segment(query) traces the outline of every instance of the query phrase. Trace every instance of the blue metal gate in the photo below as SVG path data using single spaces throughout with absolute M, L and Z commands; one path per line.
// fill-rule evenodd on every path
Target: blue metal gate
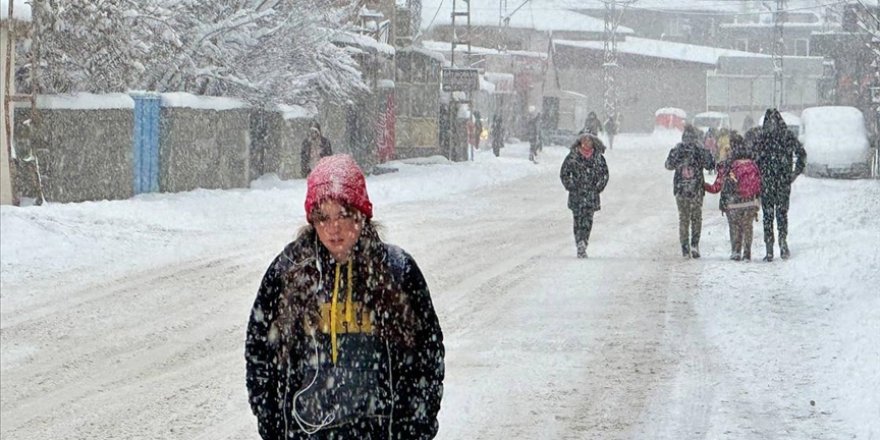
M 133 180 L 133 189 L 135 194 L 159 191 L 159 113 L 161 101 L 159 95 L 154 93 L 145 93 L 132 95 L 135 105 L 134 111 L 133 162 L 134 167 Z

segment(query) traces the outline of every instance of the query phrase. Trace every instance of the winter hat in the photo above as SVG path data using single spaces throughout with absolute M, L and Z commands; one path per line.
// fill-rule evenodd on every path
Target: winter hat
M 697 128 L 690 124 L 685 124 L 681 138 L 683 143 L 699 143 L 700 133 Z
M 364 174 L 351 156 L 343 154 L 337 154 L 322 158 L 308 176 L 307 183 L 307 192 L 305 202 L 305 210 L 307 217 L 310 217 L 312 210 L 323 201 L 330 200 L 335 200 L 353 207 L 362 213 L 368 219 L 372 218 L 372 205 L 368 196 Z

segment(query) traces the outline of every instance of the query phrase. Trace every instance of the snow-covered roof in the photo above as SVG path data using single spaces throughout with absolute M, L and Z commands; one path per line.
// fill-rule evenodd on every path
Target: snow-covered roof
M 683 109 L 671 107 L 661 108 L 655 112 L 655 116 L 666 114 L 670 114 L 685 119 L 687 118 L 687 113 Z
M 286 120 L 297 119 L 310 119 L 314 118 L 318 114 L 315 110 L 307 108 L 302 106 L 296 105 L 278 105 L 278 109 L 282 114 L 282 118 Z
M 506 15 L 510 15 L 509 27 L 517 29 L 529 29 L 546 31 L 604 32 L 604 21 L 590 16 L 574 12 L 571 4 L 566 6 L 555 0 L 533 0 L 524 4 L 518 11 L 513 10 L 523 2 L 509 2 L 508 9 Z M 499 26 L 501 22 L 501 15 L 498 0 L 471 0 L 471 25 L 484 26 Z M 425 0 L 422 4 L 422 28 L 433 26 L 451 24 L 452 1 L 434 0 Z M 624 26 L 620 26 L 617 31 L 622 34 L 634 34 L 633 30 Z M 458 11 L 464 11 L 463 6 L 459 6 Z M 455 22 L 460 23 L 461 16 Z M 464 1 L 457 4 L 463 5 Z
M 372 52 L 376 52 L 386 56 L 391 57 L 395 54 L 395 50 L 393 46 L 385 43 L 379 42 L 374 39 L 364 35 L 350 32 L 338 32 L 330 39 L 335 43 L 349 45 Z
M 233 98 L 225 97 L 199 96 L 187 93 L 176 92 L 164 93 L 160 94 L 163 107 L 179 107 L 197 109 L 227 110 L 243 108 L 249 106 L 246 102 Z
M 628 37 L 617 43 L 617 51 L 621 53 L 668 59 L 716 65 L 720 56 L 741 56 L 769 58 L 771 56 L 735 50 L 665 41 L 633 37 Z M 595 50 L 604 50 L 603 41 L 553 40 L 555 45 L 583 48 Z
M 414 52 L 435 59 L 443 65 L 448 65 L 448 62 L 442 53 L 423 47 L 410 46 L 398 50 L 398 52 Z
M 38 95 L 36 101 L 36 107 L 44 109 L 94 110 L 99 109 L 134 109 L 134 100 L 128 94 L 120 93 L 101 94 L 83 93 L 75 93 L 73 94 L 45 95 Z
M 17 20 L 30 22 L 32 18 L 31 15 L 31 7 L 28 0 L 14 0 L 13 7 L 13 19 Z M 0 20 L 4 21 L 8 19 L 8 14 L 9 0 L 0 0 Z
M 547 58 L 547 54 L 540 52 L 515 50 L 501 51 L 494 49 L 487 48 L 476 46 L 471 46 L 471 53 L 479 55 L 506 55 L 541 58 Z M 444 53 L 447 53 L 451 51 L 452 46 L 450 42 L 437 41 L 431 40 L 425 40 L 420 44 L 427 49 Z M 458 45 L 455 50 L 463 53 L 466 48 L 465 46 Z

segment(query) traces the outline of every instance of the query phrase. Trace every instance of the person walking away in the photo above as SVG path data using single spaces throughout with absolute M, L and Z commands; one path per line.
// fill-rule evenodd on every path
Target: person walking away
M 475 139 L 474 143 L 475 149 L 479 149 L 479 145 L 482 139 L 483 127 L 481 115 L 479 111 L 474 111 L 473 115 L 474 121 L 475 135 Z
M 681 142 L 671 149 L 665 163 L 666 170 L 674 170 L 673 183 L 673 193 L 676 199 L 679 216 L 679 234 L 682 256 L 686 258 L 700 258 L 699 245 L 701 235 L 702 215 L 702 204 L 705 191 L 703 186 L 705 182 L 702 169 L 710 170 L 714 168 L 714 160 L 707 150 L 701 144 L 699 130 L 690 124 L 686 124 L 683 131 Z
M 774 219 L 778 230 L 778 240 L 781 259 L 790 258 L 790 250 L 787 242 L 788 230 L 788 215 L 791 187 L 798 176 L 804 171 L 807 154 L 802 145 L 795 136 L 787 127 L 777 108 L 767 109 L 764 117 L 763 132 L 757 157 L 757 163 L 762 175 L 762 192 L 761 196 L 763 216 L 764 238 L 766 249 L 765 261 L 772 261 L 774 257 Z
M 718 146 L 717 141 L 718 135 L 717 131 L 714 127 L 710 127 L 707 131 L 704 138 L 703 145 L 709 152 L 714 159 L 718 158 L 717 157 L 717 152 Z M 714 171 L 713 169 L 709 171 Z
M 537 154 L 541 147 L 542 140 L 541 135 L 541 113 L 536 111 L 535 106 L 530 106 L 529 109 L 530 118 L 528 124 L 528 134 L 530 146 L 529 160 L 536 163 Z
M 259 433 L 263 440 L 346 439 L 433 439 L 437 433 L 444 375 L 444 353 L 443 336 L 425 279 L 412 256 L 379 238 L 363 173 L 349 155 L 332 155 L 321 160 L 308 177 L 305 207 L 307 223 L 270 265 L 264 276 L 251 312 L 245 341 L 246 381 L 250 406 L 258 421 Z
M 568 207 L 572 211 L 574 224 L 573 229 L 578 258 L 587 258 L 587 249 L 592 229 L 594 213 L 600 209 L 600 194 L 606 187 L 609 177 L 609 173 L 604 156 L 605 147 L 597 136 L 584 132 L 572 146 L 560 169 L 560 178 L 564 187 L 569 194 L 568 199 Z
M 602 122 L 598 118 L 595 112 L 590 111 L 585 121 L 583 126 L 582 132 L 588 133 L 597 136 L 603 131 L 602 126 Z
M 503 120 L 501 114 L 494 114 L 492 121 L 491 131 L 492 137 L 492 146 L 493 152 L 496 157 L 500 156 L 500 149 L 503 148 L 504 140 Z
M 726 214 L 728 220 L 731 248 L 731 260 L 738 261 L 743 260 L 747 261 L 751 260 L 751 247 L 753 231 L 752 222 L 757 220 L 757 215 L 760 204 L 761 178 L 759 169 L 752 157 L 751 151 L 747 149 L 744 140 L 736 131 L 730 133 L 731 153 L 729 160 L 718 163 L 716 178 L 713 184 L 704 184 L 705 190 L 710 193 L 721 193 L 719 204 L 722 213 Z
M 614 138 L 618 131 L 618 125 L 615 119 L 610 114 L 606 119 L 604 123 L 604 127 L 608 141 L 608 148 L 613 150 L 613 144 Z
M 730 139 L 731 134 L 730 130 L 726 128 L 722 128 L 719 132 L 717 142 L 717 155 L 715 158 L 716 164 L 718 163 L 727 161 L 730 155 L 731 150 Z
M 322 135 L 321 126 L 317 121 L 311 121 L 307 137 L 303 141 L 301 145 L 301 155 L 300 160 L 301 170 L 301 174 L 303 178 L 307 177 L 320 159 L 332 155 L 332 149 L 330 141 Z

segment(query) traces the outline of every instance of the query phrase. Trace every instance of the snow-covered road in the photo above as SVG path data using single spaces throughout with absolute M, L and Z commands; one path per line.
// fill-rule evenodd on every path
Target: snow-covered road
M 401 172 L 369 178 L 368 185 L 387 239 L 412 253 L 426 275 L 445 336 L 447 353 L 445 391 L 440 418 L 440 439 L 880 439 L 880 297 L 876 294 L 880 263 L 880 184 L 876 181 L 827 181 L 802 178 L 794 187 L 790 240 L 794 257 L 790 261 L 739 263 L 728 261 L 727 228 L 714 196 L 705 201 L 701 260 L 680 259 L 670 173 L 661 167 L 669 146 L 649 137 L 622 137 L 607 155 L 611 179 L 596 218 L 587 261 L 575 259 L 570 216 L 557 174 L 565 149 L 547 147 L 537 166 L 525 162 L 525 145 L 508 145 L 500 160 L 482 152 L 475 163 L 401 167 Z M 2 286 L 0 317 L 2 439 L 257 439 L 244 385 L 243 330 L 262 273 L 302 220 L 303 182 L 256 182 L 255 189 L 138 197 L 134 200 L 36 208 L 2 208 Z M 760 225 L 756 223 L 755 255 L 763 256 Z

